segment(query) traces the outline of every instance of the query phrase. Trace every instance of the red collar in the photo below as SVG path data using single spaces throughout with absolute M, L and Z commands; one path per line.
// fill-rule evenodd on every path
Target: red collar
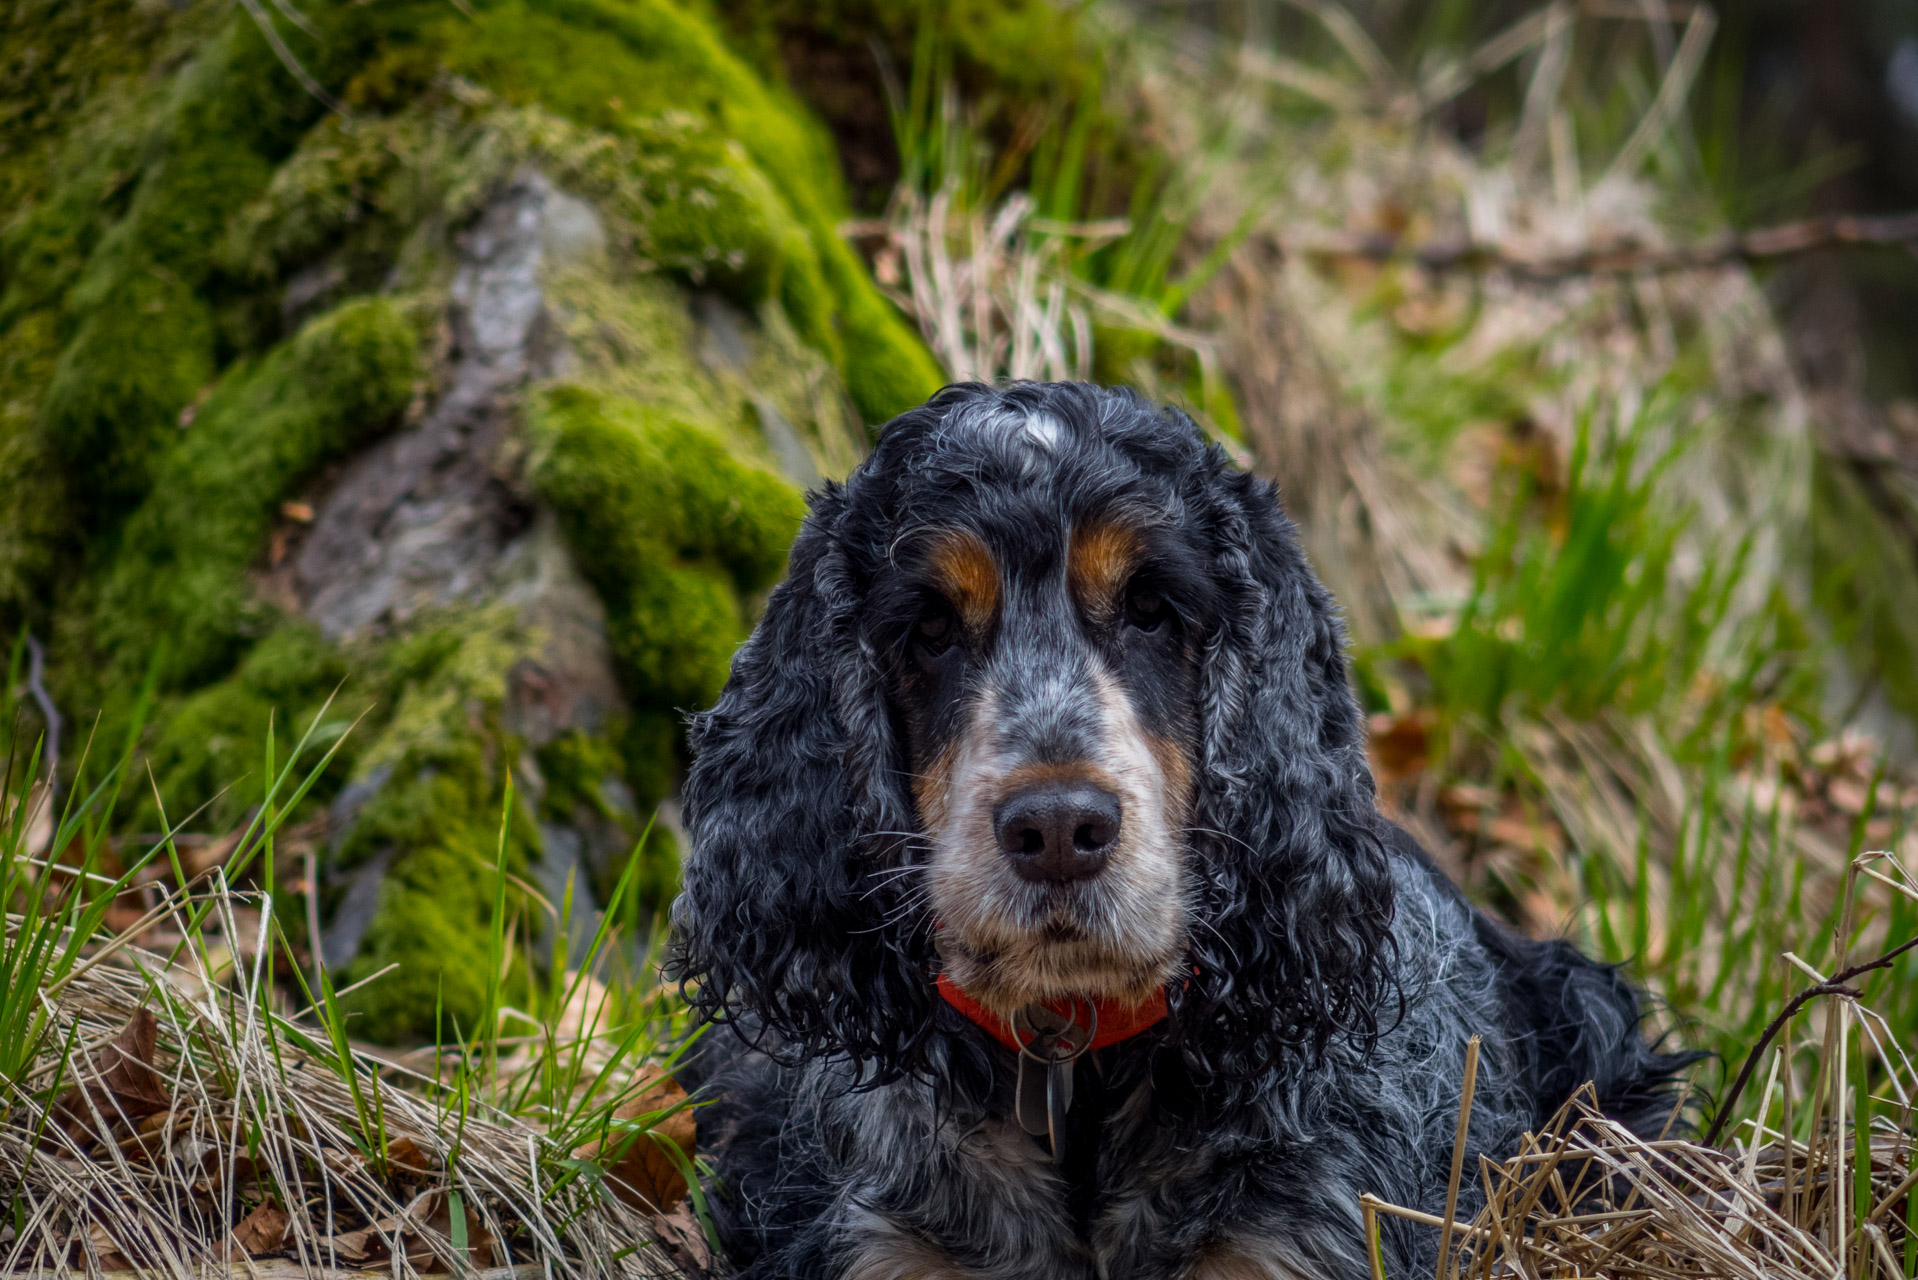
M 1092 1000 L 1097 1014 L 1096 1032 L 1088 1048 L 1099 1049 L 1120 1042 L 1148 1029 L 1166 1018 L 1168 1013 L 1164 991 L 1160 988 L 1139 1004 L 1122 1004 L 1104 999 Z M 1020 1041 L 1015 1036 L 1009 1019 L 991 1011 L 971 997 L 943 972 L 936 977 L 937 988 L 945 1001 L 980 1027 L 1006 1048 L 1016 1053 L 1020 1050 Z M 1070 1000 L 1044 1001 L 1045 1007 L 1066 1016 L 1072 1006 Z

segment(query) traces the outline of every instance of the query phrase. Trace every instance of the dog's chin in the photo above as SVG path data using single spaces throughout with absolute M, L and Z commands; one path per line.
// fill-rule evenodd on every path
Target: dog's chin
M 1176 973 L 1177 946 L 1163 945 L 1148 948 L 1116 947 L 1066 922 L 1052 921 L 1036 929 L 1009 933 L 994 931 L 990 939 L 968 938 L 960 931 L 943 929 L 936 938 L 945 973 L 975 1000 L 997 1013 L 1008 1014 L 1033 1002 L 1067 999 L 1097 999 L 1132 1005 L 1147 1000 Z

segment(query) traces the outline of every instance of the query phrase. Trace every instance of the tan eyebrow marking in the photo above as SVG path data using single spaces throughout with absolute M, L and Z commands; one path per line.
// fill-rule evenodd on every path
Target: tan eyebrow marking
M 968 530 L 951 530 L 937 536 L 928 557 L 929 571 L 968 627 L 978 631 L 989 624 L 998 606 L 1000 586 L 998 566 L 991 552 L 975 534 Z
M 1068 556 L 1068 583 L 1074 599 L 1091 614 L 1104 616 L 1117 607 L 1118 595 L 1144 551 L 1138 532 L 1129 526 L 1111 522 L 1102 522 L 1074 530 Z

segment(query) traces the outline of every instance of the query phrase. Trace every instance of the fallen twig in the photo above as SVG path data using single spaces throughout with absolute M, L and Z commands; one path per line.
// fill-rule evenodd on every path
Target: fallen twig
M 1415 243 L 1388 232 L 1330 231 L 1278 238 L 1280 250 L 1305 258 L 1411 262 L 1433 271 L 1464 270 L 1507 273 L 1527 280 L 1550 281 L 1588 274 L 1680 271 L 1763 262 L 1823 248 L 1845 246 L 1910 247 L 1918 243 L 1918 212 L 1879 216 L 1847 215 L 1815 218 L 1742 233 L 1729 233 L 1687 245 L 1660 247 L 1625 239 L 1566 252 L 1531 255 L 1503 244 L 1463 239 L 1437 239 Z
M 1792 998 L 1768 1026 L 1751 1052 L 1717 1110 L 1717 1114 L 1703 1141 L 1708 1146 L 1716 1144 L 1734 1107 L 1758 1062 L 1784 1025 L 1810 1000 L 1823 995 L 1838 995 L 1856 998 L 1862 993 L 1847 984 L 1853 979 L 1868 972 L 1887 967 L 1899 956 L 1918 946 L 1917 936 L 1870 961 L 1846 968 L 1825 981 L 1803 989 Z

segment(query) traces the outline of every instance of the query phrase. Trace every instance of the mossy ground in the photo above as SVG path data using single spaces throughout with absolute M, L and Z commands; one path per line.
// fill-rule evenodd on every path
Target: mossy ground
M 279 25 L 302 70 L 347 108 L 335 114 L 304 88 L 246 13 L 214 4 L 17 4 L 0 68 L 0 185 L 10 211 L 0 231 L 0 625 L 51 639 L 50 685 L 67 720 L 116 743 L 150 674 L 154 696 L 118 824 L 150 831 L 164 814 L 209 830 L 239 822 L 257 798 L 267 723 L 283 745 L 333 700 L 315 741 L 346 740 L 313 797 L 325 806 L 359 783 L 321 853 L 330 910 L 353 867 L 393 850 L 378 912 L 346 980 L 399 964 L 358 998 L 357 1034 L 397 1040 L 429 1034 L 435 1004 L 456 1018 L 477 1009 L 500 808 L 509 772 L 521 786 L 508 857 L 515 870 L 540 854 L 540 824 L 590 814 L 635 837 L 679 770 L 682 712 L 711 701 L 799 522 L 801 482 L 849 467 L 871 425 L 926 397 L 941 379 L 932 359 L 838 234 L 849 207 L 831 135 L 707 7 L 664 0 L 505 0 L 475 4 L 304 5 L 313 33 Z M 593 207 L 608 233 L 602 257 L 544 281 L 551 321 L 570 353 L 557 380 L 525 390 L 526 428 L 501 455 L 502 478 L 552 513 L 601 603 L 626 709 L 541 745 L 516 735 L 505 709 L 510 670 L 542 639 L 509 609 L 483 603 L 434 612 L 389 633 L 327 637 L 265 583 L 302 504 L 324 494 L 334 469 L 432 404 L 448 356 L 446 310 L 462 232 L 506 179 L 529 166 Z M 671 838 L 655 837 L 643 879 L 656 906 L 675 886 Z

